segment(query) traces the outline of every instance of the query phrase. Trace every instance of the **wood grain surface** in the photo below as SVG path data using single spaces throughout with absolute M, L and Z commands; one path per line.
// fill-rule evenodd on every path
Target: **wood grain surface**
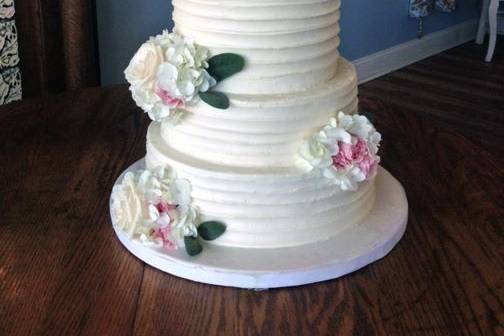
M 409 227 L 404 238 L 387 258 L 341 279 L 303 287 L 259 292 L 208 286 L 176 278 L 145 265 L 127 252 L 115 237 L 109 219 L 108 198 L 115 178 L 127 167 L 145 154 L 145 135 L 149 120 L 135 108 L 126 87 L 97 88 L 38 100 L 29 100 L 0 108 L 0 335 L 390 335 L 504 335 L 504 60 L 502 49 L 498 49 L 494 65 L 480 62 L 484 49 L 468 44 L 361 86 L 361 108 L 374 114 L 376 124 L 384 136 L 383 165 L 404 184 L 410 203 Z

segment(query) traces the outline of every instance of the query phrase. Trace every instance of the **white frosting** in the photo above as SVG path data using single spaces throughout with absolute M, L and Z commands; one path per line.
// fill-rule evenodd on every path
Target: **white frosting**
M 227 224 L 227 233 L 213 243 L 220 245 L 239 247 L 270 248 L 301 245 L 330 238 L 348 226 L 357 224 L 369 213 L 373 206 L 375 198 L 374 182 L 365 182 L 357 192 L 345 192 L 336 187 L 323 177 L 307 173 L 300 168 L 292 167 L 232 168 L 217 164 L 212 164 L 174 150 L 161 138 L 161 128 L 159 123 L 153 123 L 148 131 L 147 164 L 150 168 L 162 165 L 169 165 L 175 169 L 180 177 L 190 180 L 193 188 L 193 204 L 199 208 L 203 220 L 220 220 Z
M 244 71 L 220 83 L 215 89 L 226 92 L 232 105 L 226 110 L 219 110 L 202 103 L 186 108 L 181 124 L 175 127 L 154 123 L 150 126 L 147 138 L 147 165 L 150 169 L 160 165 L 170 165 L 180 177 L 191 181 L 193 202 L 199 208 L 203 220 L 219 220 L 227 225 L 227 232 L 212 244 L 237 247 L 266 248 L 296 246 L 328 239 L 351 225 L 357 225 L 372 209 L 375 199 L 374 181 L 363 182 L 355 192 L 342 191 L 327 179 L 313 172 L 308 172 L 297 160 L 297 152 L 303 141 L 323 126 L 340 110 L 349 113 L 357 112 L 357 80 L 355 70 L 351 64 L 338 56 L 340 0 L 174 0 L 176 30 L 208 48 L 213 55 L 232 51 L 245 57 L 247 63 Z
M 336 111 L 342 110 L 348 113 L 357 112 L 357 80 L 354 67 L 342 59 L 337 75 L 330 81 L 316 89 L 306 91 L 302 94 L 264 96 L 266 95 L 229 95 L 233 106 L 227 110 L 217 110 L 205 104 L 198 104 L 186 110 L 185 117 L 178 127 L 163 126 L 161 133 L 164 140 L 171 148 L 209 162 L 232 166 L 260 167 L 265 166 L 291 166 L 295 164 L 296 153 L 304 139 L 327 123 Z
M 235 94 L 272 94 L 300 92 L 317 86 L 333 77 L 337 69 L 338 60 L 340 0 L 268 1 L 215 1 L 193 0 L 174 0 L 174 13 L 175 29 L 182 34 L 193 38 L 197 43 L 209 48 L 212 54 L 231 52 L 242 55 L 246 58 L 247 66 L 244 71 L 220 83 L 216 89 Z
M 333 185 L 326 178 L 305 171 L 296 161 L 296 153 L 304 139 L 323 126 L 336 111 L 343 110 L 349 113 L 357 111 L 357 86 L 355 70 L 347 61 L 341 60 L 336 76 L 331 80 L 301 94 L 281 95 L 229 95 L 233 106 L 227 110 L 217 110 L 205 104 L 198 104 L 185 112 L 187 116 L 177 128 L 154 123 L 149 128 L 147 150 L 147 165 L 152 168 L 161 165 L 171 165 L 180 176 L 191 181 L 193 188 L 193 202 L 200 210 L 203 219 L 224 221 L 228 227 L 226 234 L 213 243 L 227 246 L 261 248 L 271 248 L 301 245 L 330 238 L 348 226 L 358 224 L 372 209 L 375 198 L 373 181 L 362 184 L 357 192 L 345 192 Z

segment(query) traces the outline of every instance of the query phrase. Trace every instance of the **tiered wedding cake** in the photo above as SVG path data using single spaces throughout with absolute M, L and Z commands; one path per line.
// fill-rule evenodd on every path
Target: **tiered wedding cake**
M 357 115 L 357 78 L 353 66 L 338 54 L 339 38 L 340 0 L 174 0 L 174 33 L 165 32 L 144 44 L 125 71 L 135 100 L 153 120 L 147 135 L 146 171 L 128 174 L 113 192 L 113 215 L 116 226 L 129 233 L 130 238 L 169 249 L 184 246 L 191 256 L 202 252 L 197 237 L 213 241 L 208 244 L 232 248 L 273 249 L 299 246 L 326 241 L 364 220 L 374 207 L 376 194 L 375 179 L 379 159 L 377 152 L 381 138 L 367 118 Z
M 167 164 L 192 183 L 194 203 L 205 218 L 222 220 L 227 226 L 227 233 L 214 242 L 219 244 L 260 248 L 298 245 L 326 239 L 348 225 L 354 225 L 369 213 L 374 201 L 373 182 L 362 185 L 357 192 L 345 192 L 322 177 L 309 174 L 296 161 L 298 150 L 304 140 L 327 123 L 338 111 L 357 112 L 357 83 L 354 68 L 338 55 L 340 6 L 340 0 L 208 1 L 176 0 L 174 16 L 176 31 L 185 36 L 193 37 L 196 43 L 207 47 L 213 55 L 231 51 L 246 58 L 245 70 L 222 83 L 218 89 L 229 94 L 232 106 L 223 112 L 203 103 L 187 109 L 186 118 L 177 127 L 152 123 L 148 134 L 147 157 L 148 168 Z

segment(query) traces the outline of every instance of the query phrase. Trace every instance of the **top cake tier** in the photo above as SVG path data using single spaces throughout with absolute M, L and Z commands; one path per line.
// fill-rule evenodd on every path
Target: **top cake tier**
M 198 44 L 208 47 L 214 55 L 229 51 L 246 57 L 247 67 L 244 71 L 219 84 L 219 91 L 237 94 L 287 94 L 299 92 L 316 87 L 330 80 L 336 73 L 338 61 L 340 0 L 203 0 L 173 0 L 175 29 L 184 36 L 193 37 Z

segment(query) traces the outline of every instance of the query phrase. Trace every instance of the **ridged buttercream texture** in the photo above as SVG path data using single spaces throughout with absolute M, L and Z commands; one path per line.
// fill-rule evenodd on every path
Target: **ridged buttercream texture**
M 374 181 L 363 183 L 357 192 L 344 192 L 332 185 L 323 177 L 305 170 L 299 164 L 296 153 L 304 140 L 322 127 L 337 112 L 355 113 L 357 109 L 357 81 L 354 67 L 338 55 L 339 35 L 340 0 L 262 0 L 244 1 L 174 0 L 174 19 L 177 31 L 209 49 L 213 55 L 231 51 L 244 56 L 247 64 L 244 71 L 220 83 L 215 89 L 227 93 L 232 105 L 228 110 L 218 110 L 202 102 L 187 108 L 181 124 L 175 127 L 153 123 L 148 132 L 147 166 L 171 165 L 181 177 L 189 179 L 193 186 L 193 198 L 204 219 L 220 220 L 226 223 L 228 230 L 215 244 L 239 247 L 268 248 L 295 246 L 327 239 L 349 226 L 358 224 L 373 207 L 375 195 Z
M 333 77 L 337 71 L 338 60 L 340 4 L 339 0 L 323 1 L 213 1 L 175 0 L 173 17 L 177 31 L 183 35 L 193 37 L 195 41 L 210 48 L 214 53 L 233 52 L 243 55 L 247 60 L 246 70 L 221 84 L 221 89 L 229 93 L 240 94 L 278 94 L 299 92 L 317 86 Z

